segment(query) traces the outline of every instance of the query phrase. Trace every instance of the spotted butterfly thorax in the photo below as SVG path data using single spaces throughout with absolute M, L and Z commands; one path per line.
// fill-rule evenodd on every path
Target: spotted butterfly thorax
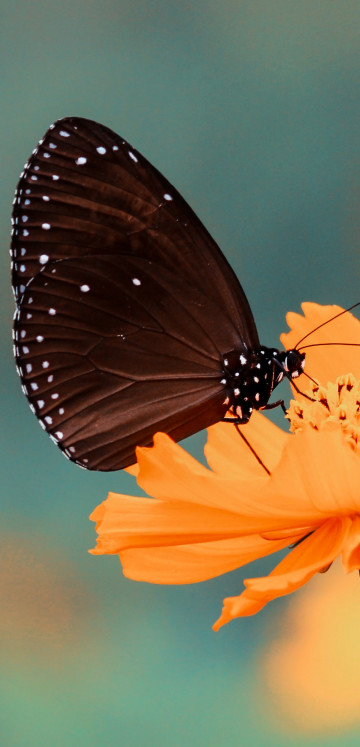
M 84 467 L 97 470 L 117 470 L 134 462 L 136 445 L 151 445 L 154 433 L 162 430 L 177 441 L 229 416 L 237 423 L 246 424 L 253 410 L 266 408 L 272 391 L 284 376 L 292 379 L 302 373 L 305 356 L 296 350 L 280 352 L 260 345 L 254 320 L 243 290 L 223 254 L 186 202 L 161 174 L 122 138 L 96 122 L 73 117 L 60 120 L 49 128 L 23 169 L 14 200 L 11 253 L 13 286 L 17 307 L 14 324 L 14 349 L 22 387 L 39 422 L 68 458 Z

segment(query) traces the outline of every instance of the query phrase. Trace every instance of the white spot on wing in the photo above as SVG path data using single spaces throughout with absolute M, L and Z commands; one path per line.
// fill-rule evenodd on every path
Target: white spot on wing
M 132 283 L 137 286 L 140 286 L 141 284 L 141 280 L 137 278 L 132 278 Z
M 43 361 L 42 363 L 42 367 L 45 369 L 49 367 L 49 361 Z
M 56 310 L 54 308 L 50 308 L 48 312 L 50 316 L 51 315 L 55 315 L 56 314 Z
M 87 162 L 87 158 L 82 156 L 81 156 L 77 158 L 75 162 L 77 166 L 78 165 L 83 165 Z
M 132 151 L 128 151 L 128 153 L 131 159 L 136 163 L 138 162 L 138 159 Z
M 37 342 L 43 342 L 44 338 L 42 335 L 38 335 L 36 338 Z
M 96 148 L 96 151 L 101 155 L 105 154 L 106 152 L 106 148 L 102 146 L 100 146 Z
M 41 254 L 39 258 L 39 263 L 41 264 L 45 264 L 47 263 L 49 259 L 49 255 L 45 254 Z
M 81 286 L 80 285 L 80 289 L 82 292 L 86 292 L 90 291 L 90 287 L 86 284 L 85 284 Z
M 64 130 L 60 130 L 59 132 L 60 136 L 65 137 L 70 137 L 70 133 L 68 133 L 68 132 Z
M 42 226 L 43 229 L 45 230 L 49 230 L 51 228 L 51 224 L 47 223 L 43 223 Z
M 163 196 L 165 200 L 170 201 L 174 200 L 173 199 L 172 197 L 169 193 L 165 193 Z

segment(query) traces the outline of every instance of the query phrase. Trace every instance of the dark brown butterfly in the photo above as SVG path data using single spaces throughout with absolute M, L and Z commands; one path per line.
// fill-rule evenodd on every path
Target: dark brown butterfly
M 150 445 L 155 432 L 164 431 L 177 441 L 222 419 L 230 408 L 233 422 L 246 424 L 253 409 L 266 408 L 273 389 L 285 375 L 291 379 L 301 374 L 305 356 L 296 350 L 282 352 L 260 346 L 254 319 L 241 286 L 217 245 L 182 197 L 157 170 L 125 141 L 103 125 L 80 118 L 66 118 L 52 125 L 33 152 L 21 176 L 14 199 L 12 245 L 13 284 L 17 307 L 14 325 L 14 342 L 17 365 L 24 391 L 40 423 L 69 459 L 89 469 L 114 470 L 134 463 L 136 445 Z

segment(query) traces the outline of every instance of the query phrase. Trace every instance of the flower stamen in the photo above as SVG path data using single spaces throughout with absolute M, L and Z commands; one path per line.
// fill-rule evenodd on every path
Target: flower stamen
M 290 422 L 290 430 L 294 433 L 302 431 L 307 427 L 319 430 L 331 423 L 336 423 L 341 425 L 346 441 L 354 451 L 360 447 L 360 382 L 351 373 L 338 377 L 335 383 L 329 383 L 326 387 L 316 384 L 311 387 L 310 391 L 313 401 L 307 400 L 303 402 L 292 400 L 288 412 L 288 418 Z

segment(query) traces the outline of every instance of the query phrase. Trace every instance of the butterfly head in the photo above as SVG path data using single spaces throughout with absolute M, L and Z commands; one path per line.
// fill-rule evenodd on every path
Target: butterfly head
M 284 374 L 288 379 L 294 379 L 298 377 L 303 373 L 305 365 L 305 354 L 300 352 L 296 349 L 290 349 L 290 350 L 283 352 L 277 354 L 276 359 Z

